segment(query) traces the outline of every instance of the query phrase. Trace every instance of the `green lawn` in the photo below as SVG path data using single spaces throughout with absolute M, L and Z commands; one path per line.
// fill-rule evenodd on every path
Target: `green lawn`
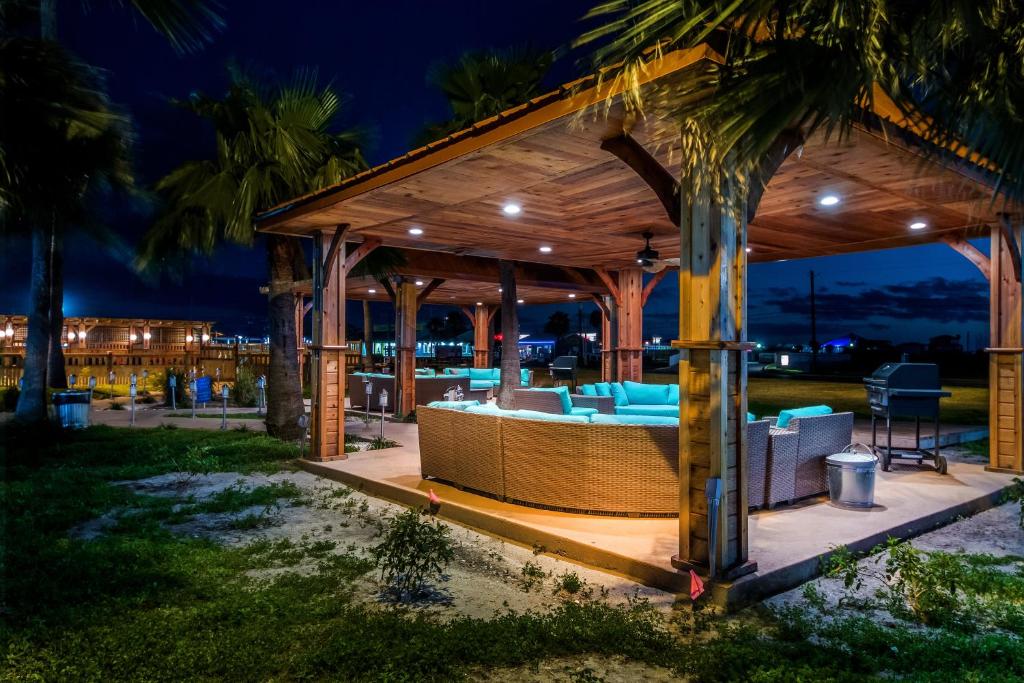
M 748 387 L 748 409 L 757 416 L 776 415 L 781 409 L 820 404 L 829 405 L 836 412 L 853 411 L 858 417 L 869 418 L 864 386 L 859 383 L 807 380 L 798 378 L 776 378 L 750 377 Z M 986 387 L 971 387 L 947 386 L 946 390 L 952 392 L 952 396 L 941 402 L 942 420 L 946 424 L 988 425 L 988 391 Z M 671 373 L 645 373 L 644 382 L 663 384 L 678 382 L 676 375 Z M 585 369 L 580 371 L 580 383 L 591 383 L 599 380 L 596 370 Z M 551 385 L 550 378 L 544 371 L 535 371 L 535 380 L 539 386 Z
M 179 470 L 268 471 L 289 467 L 296 448 L 260 434 L 169 429 L 134 430 L 99 427 L 67 435 L 5 427 L 0 440 L 6 475 L 2 484 L 3 602 L 0 612 L 0 680 L 282 680 L 303 679 L 417 681 L 455 679 L 472 669 L 529 664 L 544 658 L 580 654 L 614 655 L 671 668 L 677 675 L 696 681 L 853 681 L 885 676 L 934 681 L 962 680 L 1009 681 L 1024 675 L 1024 647 L 1008 634 L 941 631 L 931 634 L 852 619 L 827 627 L 818 624 L 811 610 L 774 616 L 755 612 L 737 620 L 692 618 L 686 597 L 674 621 L 664 619 L 641 604 L 614 608 L 598 600 L 566 603 L 545 614 L 504 614 L 488 619 L 436 619 L 425 613 L 355 600 L 356 580 L 372 570 L 367 561 L 350 554 L 308 554 L 319 562 L 313 574 L 283 570 L 259 581 L 246 572 L 267 567 L 274 549 L 265 542 L 232 548 L 163 531 L 159 520 L 189 513 L 109 483 Z M 109 532 L 90 541 L 69 538 L 70 527 L 116 509 L 129 510 Z M 290 493 L 258 490 L 244 496 L 233 494 L 203 504 L 222 511 Z M 590 680 L 583 671 L 574 680 Z

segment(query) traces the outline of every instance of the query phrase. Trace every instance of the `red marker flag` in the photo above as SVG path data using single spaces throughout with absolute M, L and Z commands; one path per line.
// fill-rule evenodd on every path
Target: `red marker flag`
M 428 492 L 429 510 L 430 515 L 436 515 L 440 509 L 441 501 L 431 487 Z
M 689 572 L 691 581 L 690 592 L 691 601 L 696 601 L 704 592 L 704 584 L 698 575 L 691 569 Z

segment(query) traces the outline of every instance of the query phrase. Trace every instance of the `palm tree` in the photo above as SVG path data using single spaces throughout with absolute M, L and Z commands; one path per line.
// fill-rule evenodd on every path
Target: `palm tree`
M 210 123 L 215 131 L 215 143 L 210 158 L 186 162 L 159 181 L 155 186 L 164 206 L 141 244 L 137 266 L 144 269 L 176 264 L 181 254 L 210 253 L 222 241 L 248 245 L 253 242 L 255 214 L 293 197 L 331 185 L 366 167 L 357 145 L 357 133 L 337 130 L 336 121 L 341 109 L 341 98 L 329 87 L 318 87 L 316 72 L 300 73 L 288 84 L 267 89 L 236 70 L 231 70 L 229 89 L 221 100 L 197 94 L 178 104 Z M 304 414 L 298 366 L 292 283 L 310 277 L 300 241 L 296 238 L 270 234 L 266 241 L 269 272 L 270 369 L 268 379 L 268 433 L 283 438 L 296 438 L 302 433 L 297 419 Z
M 79 168 L 81 176 L 74 179 L 57 175 L 51 193 L 68 192 L 67 197 L 76 197 L 69 215 L 63 218 L 51 209 L 50 218 L 32 228 L 33 254 L 32 261 L 30 331 L 26 343 L 25 376 L 25 405 L 18 410 L 19 419 L 40 420 L 45 418 L 45 387 L 66 387 L 63 353 L 63 251 L 64 231 L 76 224 L 70 218 L 77 216 L 79 221 L 91 188 L 113 179 L 125 180 L 129 172 L 123 164 L 126 152 L 111 167 L 103 168 L 102 164 L 115 161 L 94 146 L 90 152 L 79 147 L 74 152 L 81 154 L 77 161 L 85 164 L 92 153 L 99 166 L 94 169 Z M 87 109 L 78 112 L 73 105 L 74 99 L 64 103 L 52 99 L 39 113 L 57 115 L 56 110 L 63 108 L 72 115 L 63 120 L 41 119 L 34 122 L 51 131 L 66 125 L 79 142 L 85 138 L 84 132 L 99 125 L 99 119 L 106 119 L 105 132 L 94 139 L 104 140 L 109 149 L 124 148 L 129 141 L 126 135 L 120 144 L 110 138 L 111 133 L 127 130 L 124 119 L 111 113 L 99 78 L 85 66 L 62 53 L 56 52 L 56 0 L 0 0 L 0 30 L 29 35 L 37 25 L 42 41 L 22 44 L 16 48 L 22 60 L 6 62 L 3 77 L 11 95 L 26 97 L 38 105 L 46 105 L 44 98 L 61 94 L 59 88 L 30 95 L 22 88 L 10 87 L 16 83 L 54 86 L 59 84 L 45 79 L 66 67 L 71 72 L 67 95 L 76 90 L 94 90 Z M 206 0 L 132 0 L 134 9 L 181 52 L 196 49 L 210 38 L 210 28 L 221 25 L 221 19 Z M 16 163 L 43 161 L 41 157 L 19 158 L 15 155 L 10 158 L 7 181 L 13 189 L 17 184 L 13 179 L 35 176 L 40 168 L 16 167 Z M 56 206 L 44 192 L 42 204 L 20 215 L 23 223 L 27 215 Z M 24 59 L 29 46 L 39 52 L 34 58 Z M 59 155 L 50 160 L 59 169 L 64 162 Z M 19 136 L 28 131 L 5 127 L 5 132 L 17 131 Z M 8 139 L 4 143 L 17 145 L 19 141 Z
M 420 144 L 427 144 L 523 103 L 542 93 L 542 82 L 550 68 L 553 58 L 552 53 L 528 48 L 513 48 L 505 50 L 493 50 L 466 53 L 455 63 L 440 63 L 431 68 L 427 77 L 429 83 L 441 91 L 448 101 L 452 113 L 448 121 L 427 125 L 414 142 Z
M 617 77 L 630 84 L 654 53 L 709 43 L 725 58 L 722 65 L 700 74 L 677 88 L 691 97 L 645 101 L 638 87 L 630 89 L 634 106 L 672 106 L 676 121 L 682 124 L 684 174 L 705 168 L 708 178 L 719 178 L 723 171 L 749 177 L 777 139 L 794 129 L 804 136 L 819 130 L 844 136 L 854 122 L 866 118 L 877 87 L 923 130 L 927 150 L 945 160 L 949 144 L 977 154 L 995 167 L 996 193 L 1006 200 L 1024 197 L 1024 136 L 1020 136 L 1024 86 L 1024 5 L 994 0 L 971 2 L 902 2 L 865 0 L 839 3 L 823 0 L 791 3 L 780 0 L 641 0 L 604 2 L 587 15 L 604 23 L 580 38 L 576 44 L 603 43 L 594 53 L 597 65 L 623 64 Z
M 59 245 L 69 227 L 94 228 L 93 212 L 96 195 L 108 188 L 128 189 L 132 184 L 129 159 L 130 138 L 126 118 L 110 108 L 97 72 L 74 58 L 54 43 L 28 38 L 7 38 L 0 40 L 0 108 L 4 113 L 4 124 L 0 129 L 0 218 L 6 230 L 30 235 L 32 244 L 32 275 L 30 286 L 29 334 L 27 339 L 23 390 L 15 414 L 21 421 L 40 421 L 46 418 L 46 389 L 51 340 L 55 335 L 59 346 L 61 330 L 51 331 L 51 309 L 63 300 L 55 280 L 60 280 Z

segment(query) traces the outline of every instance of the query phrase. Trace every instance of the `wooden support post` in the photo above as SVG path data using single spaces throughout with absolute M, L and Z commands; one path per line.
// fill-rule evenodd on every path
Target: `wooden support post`
M 680 416 L 679 452 L 680 486 L 679 551 L 671 560 L 679 568 L 698 567 L 718 578 L 734 577 L 757 568 L 747 561 L 746 385 L 745 358 L 745 331 L 746 207 L 731 211 L 714 203 L 707 190 L 698 191 L 686 186 L 680 224 L 681 253 L 679 283 L 680 334 L 673 346 L 679 348 Z M 716 480 L 721 482 L 721 496 L 718 508 L 714 557 L 709 556 L 709 510 L 705 490 Z M 726 198 L 733 188 L 725 188 Z
M 491 368 L 491 345 L 490 322 L 497 306 L 484 304 L 475 307 L 473 318 L 474 330 L 474 368 Z
M 642 338 L 643 308 L 642 304 L 643 292 L 643 271 L 639 268 L 627 268 L 619 271 L 617 289 L 619 293 L 617 322 L 618 334 L 616 350 L 617 360 L 617 381 L 626 381 L 643 382 L 643 347 Z
M 612 314 L 615 304 L 610 295 L 602 297 L 594 293 L 593 299 L 601 313 L 601 327 L 600 378 L 601 382 L 614 382 L 614 344 Z
M 324 461 L 344 458 L 345 348 L 345 276 L 344 260 L 336 258 L 339 243 L 343 243 L 347 226 L 340 226 L 337 231 L 319 231 L 314 234 L 313 267 L 313 331 L 311 437 L 310 459 Z
M 1001 218 L 1002 225 L 991 227 L 990 272 L 990 336 L 989 407 L 990 457 L 989 470 L 1019 474 L 1024 473 L 1024 399 L 1021 392 L 1024 381 L 1024 350 L 1022 344 L 1022 294 L 1020 266 L 1020 253 L 1022 238 L 1020 222 L 1014 223 L 1004 214 Z
M 305 349 L 304 346 L 304 318 L 306 310 L 304 303 L 304 298 L 302 294 L 294 294 L 294 301 L 297 361 L 298 364 L 300 388 L 302 385 L 304 374 L 303 370 Z
M 395 306 L 396 318 L 395 389 L 394 410 L 395 416 L 404 417 L 415 411 L 415 365 L 417 302 L 418 292 L 414 281 L 400 277 L 395 288 L 396 296 Z

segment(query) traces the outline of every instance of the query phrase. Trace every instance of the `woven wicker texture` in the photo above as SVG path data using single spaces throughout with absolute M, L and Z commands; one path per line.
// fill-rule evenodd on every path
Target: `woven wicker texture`
M 614 403 L 614 398 L 610 396 L 590 396 L 578 394 L 571 394 L 571 401 L 575 407 L 589 408 L 593 408 L 597 409 L 599 413 L 611 415 L 615 414 Z
M 505 496 L 501 441 L 502 421 L 494 416 L 471 414 L 459 411 L 421 406 L 417 411 L 422 477 L 431 477 L 500 497 Z
M 799 434 L 799 442 L 796 471 L 795 493 L 797 498 L 827 492 L 825 458 L 829 455 L 841 452 L 852 442 L 853 420 L 853 413 L 839 413 L 830 415 L 796 419 L 791 422 L 791 428 Z
M 748 486 L 748 508 L 763 507 L 766 503 L 765 499 L 769 456 L 769 423 L 764 420 L 747 423 Z

